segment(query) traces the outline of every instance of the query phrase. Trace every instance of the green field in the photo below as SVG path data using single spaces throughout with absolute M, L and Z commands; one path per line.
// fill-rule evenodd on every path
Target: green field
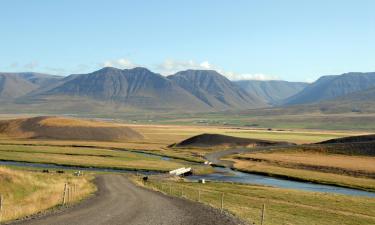
M 203 184 L 189 182 L 151 179 L 151 181 L 144 183 L 147 187 L 161 191 L 166 194 L 190 199 L 197 202 L 200 197 L 200 202 L 211 205 L 217 208 L 221 208 L 221 201 L 222 195 L 224 192 L 223 203 L 224 209 L 232 213 L 249 222 L 260 224 L 261 211 L 264 203 L 266 208 L 265 224 L 270 225 L 290 224 L 297 225 L 330 225 L 334 224 L 347 225 L 369 225 L 375 223 L 375 198 L 358 197 L 298 191 L 269 187 L 252 185 L 247 185 L 227 183 L 211 182 Z M 135 178 L 141 186 L 143 184 L 139 178 Z
M 102 167 L 107 168 L 152 170 L 165 171 L 180 167 L 184 164 L 178 161 L 169 160 L 167 161 L 161 160 L 161 157 L 153 156 L 126 151 L 118 151 L 96 148 L 70 147 L 48 146 L 34 146 L 12 145 L 0 145 L 0 160 L 5 160 L 29 162 L 42 163 L 51 163 L 61 165 L 92 167 Z

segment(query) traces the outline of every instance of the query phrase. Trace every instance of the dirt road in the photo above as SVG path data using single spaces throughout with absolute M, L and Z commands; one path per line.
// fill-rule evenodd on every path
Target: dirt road
M 229 215 L 221 213 L 216 209 L 197 203 L 186 200 L 168 196 L 136 186 L 132 183 L 123 175 L 102 175 L 97 178 L 98 191 L 96 196 L 79 204 L 76 206 L 59 212 L 33 219 L 13 223 L 11 224 L 44 225 L 143 225 L 229 225 L 242 224 L 239 220 Z
M 228 160 L 224 160 L 220 159 L 225 157 L 225 156 L 242 153 L 256 152 L 269 150 L 270 149 L 275 147 L 256 147 L 254 148 L 235 148 L 218 151 L 212 152 L 205 155 L 205 158 L 209 161 L 217 165 L 220 165 L 231 168 L 233 166 L 233 162 Z

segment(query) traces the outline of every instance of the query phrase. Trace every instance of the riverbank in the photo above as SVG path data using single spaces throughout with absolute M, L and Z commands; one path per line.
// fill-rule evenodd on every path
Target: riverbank
M 224 160 L 229 160 L 233 163 L 232 167 L 236 170 L 249 173 L 258 174 L 292 180 L 339 186 L 375 192 L 375 179 L 372 178 L 375 176 L 375 158 L 368 156 L 353 156 L 333 154 L 300 152 L 292 151 L 274 151 L 264 152 L 244 153 L 225 157 Z

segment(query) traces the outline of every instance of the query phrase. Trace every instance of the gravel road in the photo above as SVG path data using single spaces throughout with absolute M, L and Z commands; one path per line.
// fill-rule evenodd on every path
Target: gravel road
M 225 156 L 242 153 L 246 153 L 257 152 L 266 151 L 272 149 L 276 147 L 282 148 L 293 147 L 289 145 L 281 145 L 279 146 L 268 146 L 264 147 L 244 148 L 235 148 L 218 151 L 209 153 L 205 155 L 205 158 L 209 161 L 215 164 L 220 165 L 231 168 L 233 167 L 233 161 L 226 160 L 222 160 L 220 159 L 225 157 Z
M 61 211 L 30 219 L 13 223 L 18 225 L 22 224 L 33 225 L 121 225 L 125 224 L 132 225 L 228 225 L 243 224 L 240 220 L 226 213 L 222 213 L 218 210 L 205 205 L 190 201 L 169 196 L 140 187 L 136 186 L 123 175 L 102 175 L 96 178 L 96 182 L 98 189 L 96 196 L 81 203 L 71 208 L 65 209 Z

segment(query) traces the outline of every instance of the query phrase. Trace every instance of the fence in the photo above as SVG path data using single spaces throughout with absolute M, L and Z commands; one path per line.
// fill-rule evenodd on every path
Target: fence
M 65 183 L 62 192 L 61 203 L 60 201 L 56 204 L 60 204 L 62 206 L 67 206 L 78 200 L 79 200 L 79 190 L 77 184 L 71 183 Z M 9 218 L 9 216 L 3 214 L 5 214 L 5 210 L 8 209 L 8 213 L 15 209 L 12 205 L 9 209 L 9 204 L 6 208 L 4 204 L 6 200 L 4 195 L 0 193 L 0 224 L 6 220 L 13 219 L 15 218 L 13 217 Z
M 74 184 L 65 183 L 63 192 L 62 196 L 62 200 L 61 205 L 66 206 L 64 205 L 68 205 L 77 200 L 77 186 L 78 185 Z
M 177 182 L 155 179 L 149 179 L 144 185 L 151 188 L 172 196 L 180 197 L 206 204 L 219 209 L 221 212 L 225 211 L 230 212 L 253 224 L 267 225 L 266 210 L 266 204 L 267 200 L 254 199 L 248 196 L 239 194 L 214 190 L 207 188 L 208 185 L 204 184 L 195 184 L 197 187 L 188 186 L 192 183 Z

